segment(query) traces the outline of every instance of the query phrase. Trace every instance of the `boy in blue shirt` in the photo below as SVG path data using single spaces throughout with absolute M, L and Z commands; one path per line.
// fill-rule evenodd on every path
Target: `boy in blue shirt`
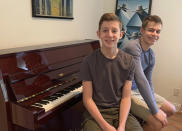
M 161 130 L 161 128 L 167 125 L 167 117 L 170 116 L 175 113 L 175 109 L 174 105 L 173 105 L 164 98 L 154 93 L 152 81 L 152 73 L 155 62 L 155 57 L 154 53 L 150 47 L 155 44 L 155 42 L 159 39 L 161 30 L 162 28 L 162 21 L 159 16 L 153 15 L 149 15 L 151 16 L 146 17 L 142 23 L 142 26 L 140 30 L 141 34 L 140 38 L 135 40 L 131 40 L 127 43 L 124 45 L 123 50 L 128 53 L 134 56 L 136 65 L 135 72 L 135 76 L 132 87 L 132 93 L 131 112 L 136 116 L 142 119 L 146 122 L 143 126 L 144 130 L 147 131 L 157 131 Z

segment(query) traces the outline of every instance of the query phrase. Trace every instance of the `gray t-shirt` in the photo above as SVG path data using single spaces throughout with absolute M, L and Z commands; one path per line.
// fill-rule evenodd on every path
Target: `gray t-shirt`
M 91 54 L 85 58 L 81 66 L 80 71 L 81 79 L 84 81 L 92 81 L 93 91 L 93 99 L 97 106 L 108 107 L 119 107 L 121 98 L 122 96 L 122 91 L 124 84 L 126 80 L 130 80 L 132 81 L 134 77 L 134 73 L 135 65 L 132 56 L 119 49 L 119 51 L 117 55 L 114 59 L 109 59 L 107 58 L 102 54 L 100 49 L 98 49 Z

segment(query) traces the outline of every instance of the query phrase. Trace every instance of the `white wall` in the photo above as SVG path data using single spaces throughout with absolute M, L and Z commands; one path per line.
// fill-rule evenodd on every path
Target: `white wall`
M 155 86 L 155 91 L 173 102 L 178 103 L 182 103 L 182 50 L 182 41 L 181 37 L 182 33 L 182 25 L 181 27 L 182 16 L 181 11 L 182 13 L 182 1 L 180 0 L 151 0 L 153 1 L 152 8 L 152 14 L 156 14 L 160 16 L 162 18 L 163 22 L 163 30 L 162 30 L 160 39 L 156 45 L 153 48 L 155 52 L 156 56 L 156 65 L 154 71 L 153 77 L 153 81 Z M 179 96 L 173 96 L 173 92 L 174 88 L 180 89 Z
M 103 6 L 103 11 L 104 13 L 113 12 L 114 14 L 116 5 L 116 0 L 102 0 Z
M 102 0 L 73 0 L 73 7 L 74 19 L 72 20 L 61 19 L 43 18 L 32 18 L 31 0 L 1 0 L 0 3 L 0 49 L 18 47 L 33 45 L 65 41 L 78 40 L 91 38 L 92 39 L 97 39 L 96 33 L 97 25 L 103 9 Z

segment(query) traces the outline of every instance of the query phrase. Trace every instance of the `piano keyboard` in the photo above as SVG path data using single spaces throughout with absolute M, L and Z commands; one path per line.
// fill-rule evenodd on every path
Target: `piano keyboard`
M 46 112 L 56 107 L 65 102 L 69 100 L 75 96 L 82 93 L 82 87 L 81 85 L 79 86 L 73 86 L 65 89 L 52 95 L 53 96 L 49 96 L 38 102 L 33 104 L 32 106 L 31 104 L 31 106 L 45 109 L 45 113 Z

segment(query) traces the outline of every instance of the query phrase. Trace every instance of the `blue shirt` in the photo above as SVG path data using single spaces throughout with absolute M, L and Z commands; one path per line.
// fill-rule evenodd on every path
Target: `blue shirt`
M 149 82 L 150 88 L 152 92 L 153 93 L 154 93 L 152 81 L 152 74 L 153 68 L 155 64 L 155 56 L 151 48 L 148 49 L 150 50 L 144 51 L 142 48 L 141 57 L 140 55 L 141 64 L 142 68 L 146 78 L 147 78 L 148 82 Z M 138 88 L 136 83 L 135 80 L 132 82 L 132 90 L 134 90 Z

